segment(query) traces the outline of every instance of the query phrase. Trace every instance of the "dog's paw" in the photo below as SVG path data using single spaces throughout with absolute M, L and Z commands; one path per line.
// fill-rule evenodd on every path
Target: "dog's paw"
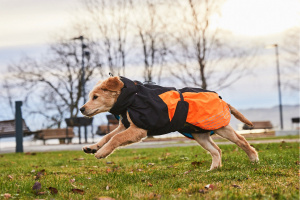
M 101 148 L 95 155 L 96 158 L 98 159 L 102 159 L 107 157 L 111 154 L 113 150 L 109 150 L 108 148 Z
M 99 150 L 94 148 L 95 147 L 90 146 L 86 146 L 82 148 L 83 151 L 88 154 L 94 154 Z
M 253 153 L 250 155 L 249 156 L 250 161 L 253 163 L 259 163 L 259 159 L 258 154 L 255 149 L 254 149 Z
M 257 155 L 256 157 L 254 157 L 250 159 L 251 163 L 259 163 L 259 159 Z
M 221 168 L 221 165 L 212 165 L 208 171 L 207 169 L 207 172 L 212 171 L 214 171 Z

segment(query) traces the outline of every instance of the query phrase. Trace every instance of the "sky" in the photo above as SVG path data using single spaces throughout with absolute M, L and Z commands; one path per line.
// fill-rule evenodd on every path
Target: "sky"
M 216 26 L 231 33 L 231 37 L 245 41 L 256 42 L 260 44 L 259 48 L 260 56 L 264 62 L 258 63 L 253 72 L 228 88 L 220 91 L 221 96 L 237 108 L 270 107 L 278 105 L 278 98 L 276 76 L 275 49 L 266 49 L 265 46 L 272 44 L 279 44 L 279 52 L 282 53 L 280 45 L 283 41 L 284 32 L 296 26 L 300 26 L 300 0 L 228 0 L 221 9 L 220 19 L 216 24 Z M 19 58 L 26 56 L 39 57 L 47 48 L 54 41 L 52 36 L 58 32 L 70 26 L 78 12 L 77 8 L 81 6 L 78 0 L 49 0 L 45 1 L 37 0 L 0 0 L 0 24 L 1 28 L 0 35 L 0 80 L 5 78 L 5 72 L 9 64 L 13 62 L 17 62 Z M 283 92 L 283 104 L 299 104 L 299 92 L 289 92 Z

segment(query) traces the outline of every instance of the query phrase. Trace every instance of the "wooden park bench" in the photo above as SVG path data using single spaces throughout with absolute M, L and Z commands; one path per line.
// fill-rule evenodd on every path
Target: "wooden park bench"
M 107 115 L 106 118 L 107 116 L 108 124 L 106 125 L 102 125 L 98 126 L 98 128 L 96 132 L 97 135 L 105 135 L 117 128 L 119 124 L 119 121 L 112 115 Z
M 244 124 L 243 129 L 244 130 L 261 129 L 273 129 L 273 126 L 270 121 L 254 121 L 252 122 L 254 126 L 253 127 L 247 126 L 249 125 Z
M 11 137 L 15 137 L 15 120 L 8 120 L 4 121 L 0 121 L 0 138 Z M 23 135 L 26 136 L 31 135 L 32 133 L 29 129 L 24 120 L 23 121 Z
M 68 130 L 66 129 L 47 129 L 41 130 L 36 133 L 34 138 L 37 139 L 43 140 L 44 145 L 45 145 L 45 141 L 51 139 L 58 139 L 60 140 L 60 144 L 64 144 L 66 139 L 68 140 L 68 143 L 71 142 L 71 141 L 74 136 L 73 128 L 68 128 Z

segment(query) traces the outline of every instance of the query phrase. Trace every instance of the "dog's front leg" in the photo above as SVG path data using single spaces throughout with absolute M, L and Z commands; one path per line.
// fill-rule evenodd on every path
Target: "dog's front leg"
M 115 135 L 125 130 L 126 130 L 126 129 L 122 123 L 120 119 L 119 124 L 119 126 L 114 130 L 108 134 L 103 137 L 100 141 L 95 144 L 83 147 L 83 151 L 86 153 L 95 153 L 102 147 Z
M 131 125 L 129 128 L 122 132 L 113 136 L 101 149 L 99 149 L 95 155 L 95 157 L 99 159 L 104 158 L 105 158 L 109 155 L 118 147 L 123 146 L 137 142 L 141 141 L 141 140 L 147 136 L 147 130 L 142 129 L 135 126 L 136 125 L 131 124 Z

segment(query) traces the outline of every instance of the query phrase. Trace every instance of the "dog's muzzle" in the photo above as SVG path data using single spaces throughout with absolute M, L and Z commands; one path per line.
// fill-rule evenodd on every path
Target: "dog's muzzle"
M 84 107 L 81 107 L 80 110 L 82 114 L 84 113 L 85 109 Z

